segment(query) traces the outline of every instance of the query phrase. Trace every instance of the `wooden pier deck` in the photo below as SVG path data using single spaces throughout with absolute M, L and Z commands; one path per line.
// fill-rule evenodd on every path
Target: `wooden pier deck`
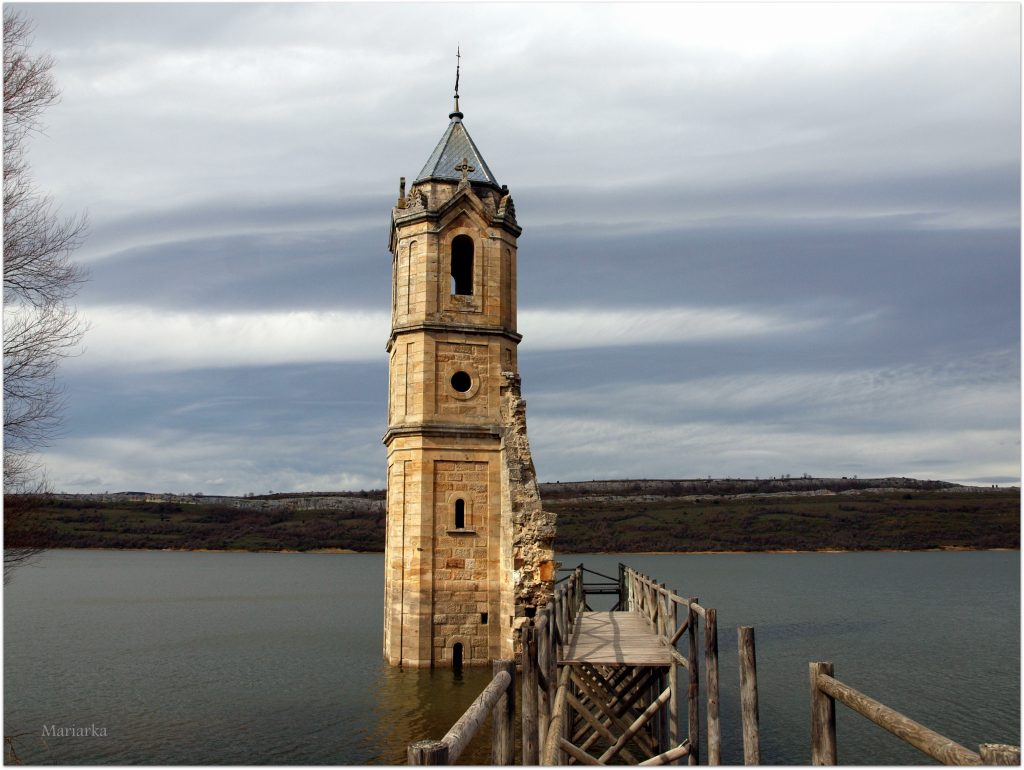
M 671 650 L 666 640 L 656 632 L 647 618 L 634 611 L 589 612 L 585 611 L 578 615 L 569 643 L 563 655 L 558 660 L 559 665 L 592 664 L 612 667 L 625 666 L 670 666 L 673 662 Z

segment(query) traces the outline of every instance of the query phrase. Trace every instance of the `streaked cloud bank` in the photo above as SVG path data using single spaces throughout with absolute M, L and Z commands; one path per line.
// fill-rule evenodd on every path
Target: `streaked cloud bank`
M 286 364 L 380 360 L 390 328 L 390 313 L 378 311 L 185 312 L 164 311 L 144 306 L 93 306 L 83 313 L 91 328 L 85 354 L 68 362 L 70 368 L 115 369 L 131 359 L 134 367 L 154 371 L 175 371 L 208 367 L 266 366 Z M 790 334 L 821 325 L 818 319 L 787 318 L 784 314 L 756 313 L 739 308 L 673 308 L 626 310 L 525 310 L 520 313 L 519 330 L 533 338 L 532 350 L 558 350 L 754 338 L 764 335 Z
M 447 124 L 455 42 L 463 45 L 462 102 L 467 124 L 497 178 L 511 187 L 524 232 L 519 245 L 520 357 L 537 468 L 543 479 L 643 477 L 906 474 L 985 483 L 1013 482 L 1020 473 L 1020 8 L 1009 4 L 338 4 L 20 4 L 37 22 L 37 49 L 53 51 L 64 101 L 47 113 L 48 130 L 32 147 L 37 178 L 68 211 L 88 209 L 93 231 L 79 255 L 93 273 L 78 299 L 92 326 L 82 355 L 64 367 L 69 403 L 65 436 L 45 453 L 52 484 L 68 491 L 119 489 L 221 492 L 382 487 L 390 285 L 387 220 L 400 176 L 415 175 Z M 422 46 L 424 28 L 444 30 L 433 51 Z

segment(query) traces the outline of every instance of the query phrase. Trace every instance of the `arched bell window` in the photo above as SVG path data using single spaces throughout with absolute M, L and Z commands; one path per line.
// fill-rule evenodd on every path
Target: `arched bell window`
M 467 235 L 458 235 L 453 239 L 451 247 L 451 294 L 469 296 L 473 294 L 474 244 L 472 238 Z
M 454 513 L 454 524 L 456 529 L 465 529 L 465 502 L 462 498 L 455 500 Z

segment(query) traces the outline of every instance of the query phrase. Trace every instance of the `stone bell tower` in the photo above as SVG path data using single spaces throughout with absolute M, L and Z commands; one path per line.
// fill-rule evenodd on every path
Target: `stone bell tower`
M 517 239 L 521 232 L 508 188 L 498 183 L 466 129 L 459 107 L 457 79 L 455 103 L 448 127 L 407 192 L 403 176 L 392 216 L 389 245 L 392 256 L 392 325 L 387 347 L 390 363 L 388 429 L 383 439 L 388 457 L 384 656 L 391 664 L 412 666 L 480 664 L 512 656 L 516 630 L 550 595 L 553 576 L 554 518 L 542 511 L 525 429 L 525 405 L 520 396 L 517 362 L 516 299 Z

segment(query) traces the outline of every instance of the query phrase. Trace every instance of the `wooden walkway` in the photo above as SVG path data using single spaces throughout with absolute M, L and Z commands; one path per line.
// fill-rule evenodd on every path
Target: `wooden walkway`
M 517 670 L 514 660 L 494 660 L 494 679 L 441 740 L 419 740 L 408 747 L 409 765 L 453 765 L 490 715 L 493 723 L 491 765 L 513 765 L 517 732 L 522 742 L 523 766 L 633 764 L 647 766 L 701 762 L 699 639 L 703 640 L 707 765 L 721 765 L 717 611 L 669 590 L 639 572 L 620 563 L 618 579 L 579 566 L 555 585 L 551 600 L 521 629 L 522 707 L 516 710 Z M 963 765 L 1020 765 L 1020 747 L 982 743 L 977 754 L 835 679 L 831 662 L 811 662 L 811 763 L 833 765 L 837 763 L 835 705 L 838 701 L 939 762 Z M 738 636 L 744 765 L 761 765 L 754 635 L 752 627 L 739 627 Z M 590 594 L 619 594 L 614 611 L 592 612 L 585 598 Z M 584 573 L 605 580 L 584 585 Z M 522 730 L 516 731 L 515 714 L 521 713 Z M 675 646 L 685 640 L 685 654 Z
M 587 604 L 588 586 L 584 585 L 582 564 L 554 593 L 550 618 L 554 619 L 557 638 L 553 645 L 548 680 L 558 683 L 541 730 L 543 750 L 538 753 L 539 764 L 674 764 L 682 760 L 694 765 L 699 761 L 697 655 L 695 632 L 700 618 L 715 611 L 702 609 L 694 599 L 684 599 L 621 564 L 618 579 L 588 571 L 612 582 L 620 599 L 612 611 L 593 611 Z M 690 671 L 685 688 L 688 706 L 688 737 L 680 737 L 679 712 L 680 684 L 677 665 Z M 689 658 L 676 651 L 675 644 L 685 633 L 689 638 Z M 709 712 L 709 724 L 716 735 L 717 712 Z M 714 700 L 717 704 L 717 659 L 716 655 Z
M 568 664 L 572 665 L 587 664 L 615 667 L 622 666 L 670 666 L 673 662 L 671 650 L 666 640 L 655 631 L 649 620 L 638 612 L 625 611 L 593 612 L 584 611 L 578 615 L 569 644 L 558 661 L 559 665 Z

